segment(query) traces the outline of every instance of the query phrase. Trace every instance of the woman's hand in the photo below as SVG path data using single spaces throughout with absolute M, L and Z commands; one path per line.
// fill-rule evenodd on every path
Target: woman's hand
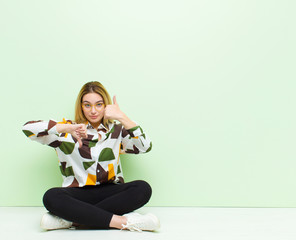
M 72 136 L 76 138 L 79 144 L 79 148 L 83 147 L 82 146 L 82 138 L 87 138 L 87 130 L 85 124 L 73 124 L 71 125 L 72 130 L 69 132 Z
M 113 103 L 112 105 L 108 105 L 105 107 L 104 118 L 107 119 L 111 119 L 120 121 L 120 120 L 123 116 L 124 115 L 122 111 L 120 109 L 118 104 L 116 100 L 116 96 L 114 96 L 113 99 Z
M 87 130 L 85 124 L 58 124 L 57 123 L 56 128 L 59 133 L 69 133 L 74 137 L 76 138 L 79 144 L 79 148 L 83 147 L 82 146 L 82 138 L 87 138 Z
M 116 99 L 116 96 L 114 96 L 113 99 L 113 103 L 112 105 L 108 105 L 105 107 L 104 118 L 107 119 L 111 119 L 120 121 L 125 128 L 125 129 L 129 129 L 134 127 L 137 126 L 136 123 L 135 123 L 128 118 L 120 109 Z

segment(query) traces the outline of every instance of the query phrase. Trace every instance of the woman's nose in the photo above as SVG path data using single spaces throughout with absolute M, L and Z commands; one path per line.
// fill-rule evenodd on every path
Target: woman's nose
M 91 113 L 96 113 L 96 111 L 95 106 L 92 106 L 91 109 Z

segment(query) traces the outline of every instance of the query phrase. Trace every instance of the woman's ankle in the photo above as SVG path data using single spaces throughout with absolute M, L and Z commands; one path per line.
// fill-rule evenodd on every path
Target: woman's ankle
M 126 225 L 127 223 L 127 218 L 125 216 L 113 215 L 109 225 L 110 228 L 122 229 L 124 227 L 121 225 Z

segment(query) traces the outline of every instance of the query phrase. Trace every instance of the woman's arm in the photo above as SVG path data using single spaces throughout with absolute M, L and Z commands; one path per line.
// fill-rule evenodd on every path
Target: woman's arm
M 80 146 L 82 146 L 82 143 L 81 138 L 86 137 L 86 128 L 84 124 L 74 124 L 70 121 L 57 122 L 52 120 L 48 121 L 44 121 L 38 120 L 40 121 L 30 121 L 25 124 L 24 125 L 22 129 L 25 135 L 30 138 L 30 139 L 38 142 L 42 144 L 45 144 L 51 146 L 55 146 L 54 142 L 59 141 L 59 133 L 69 133 L 78 140 Z
M 115 96 L 113 98 L 113 105 L 107 105 L 105 109 L 104 118 L 109 119 L 117 120 L 123 125 L 122 132 L 122 146 L 121 153 L 132 153 L 136 154 L 141 153 L 145 153 L 150 151 L 152 147 L 152 143 L 146 135 L 141 127 L 127 117 L 120 109 Z
M 131 129 L 137 126 L 137 124 L 131 120 L 123 113 L 122 113 L 121 117 L 118 119 L 124 127 L 126 129 Z
M 57 122 L 52 120 L 48 121 L 44 121 L 41 120 L 37 121 L 30 121 L 24 124 L 22 128 L 23 133 L 29 138 L 34 141 L 36 141 L 42 144 L 50 145 L 53 142 L 58 140 L 59 138 L 58 131 L 57 133 L 56 128 Z

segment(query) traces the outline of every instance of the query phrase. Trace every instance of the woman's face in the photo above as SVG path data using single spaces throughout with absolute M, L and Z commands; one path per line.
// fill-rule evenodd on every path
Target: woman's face
M 93 127 L 98 127 L 102 121 L 104 114 L 105 107 L 103 99 L 100 94 L 94 93 L 87 93 L 89 94 L 85 94 L 82 99 L 82 109 L 85 116 L 87 120 L 91 123 Z

